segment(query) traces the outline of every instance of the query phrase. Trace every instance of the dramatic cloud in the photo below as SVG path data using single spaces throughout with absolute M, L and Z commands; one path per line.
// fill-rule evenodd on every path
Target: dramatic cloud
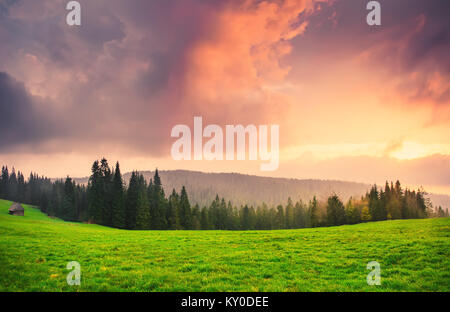
M 34 146 L 46 139 L 51 138 L 63 131 L 63 127 L 57 127 L 52 117 L 51 113 L 45 114 L 36 109 L 40 100 L 35 98 L 27 92 L 23 84 L 19 82 L 4 72 L 0 72 L 0 153 L 18 145 L 23 147 L 23 144 L 29 144 L 29 146 Z
M 294 39 L 294 46 L 300 50 L 315 51 L 318 58 L 325 62 L 337 62 L 341 59 L 357 59 L 360 66 L 369 65 L 373 71 L 373 75 L 382 74 L 386 84 L 393 82 L 409 102 L 422 101 L 428 99 L 439 105 L 450 105 L 450 58 L 446 57 L 450 54 L 450 21 L 448 17 L 450 10 L 450 2 L 443 0 L 422 1 L 418 0 L 403 0 L 395 1 L 381 0 L 382 16 L 381 26 L 375 27 L 369 26 L 365 23 L 366 1 L 335 1 L 330 5 L 322 5 L 310 19 L 310 26 L 304 36 Z M 303 54 L 293 54 L 294 58 Z
M 199 1 L 173 2 L 140 1 L 129 7 L 121 1 L 95 2 L 81 0 L 83 16 L 81 27 L 68 27 L 64 21 L 65 14 L 64 1 L 47 0 L 40 3 L 8 2 L 3 6 L 1 40 L 10 44 L 1 53 L 0 68 L 25 82 L 32 94 L 50 98 L 64 118 L 70 115 L 72 130 L 65 143 L 82 141 L 85 146 L 100 141 L 104 144 L 112 143 L 157 155 L 167 155 L 170 129 L 175 123 L 190 123 L 193 115 L 201 115 L 217 123 L 256 123 L 262 120 L 275 122 L 285 110 L 286 100 L 281 93 L 268 90 L 269 84 L 281 82 L 289 70 L 289 66 L 281 66 L 279 60 L 291 50 L 288 41 L 304 31 L 306 23 L 297 23 L 299 14 L 310 8 L 311 1 L 256 2 L 248 1 Z
M 205 0 L 165 1 L 141 0 L 131 3 L 121 0 L 81 0 L 82 22 L 81 27 L 70 27 L 65 23 L 67 0 L 18 1 L 9 0 L 0 2 L 0 110 L 1 116 L 0 155 L 9 161 L 41 163 L 48 172 L 60 173 L 62 169 L 52 169 L 49 160 L 69 158 L 75 163 L 73 172 L 83 175 L 90 159 L 97 156 L 126 157 L 145 169 L 160 162 L 169 168 L 186 166 L 179 163 L 173 164 L 169 156 L 172 139 L 169 132 L 175 124 L 192 124 L 193 116 L 202 116 L 206 124 L 280 124 L 281 159 L 289 162 L 297 158 L 307 167 L 314 164 L 305 154 L 318 159 L 347 157 L 354 154 L 383 159 L 407 159 L 427 157 L 435 153 L 447 155 L 450 148 L 450 23 L 448 16 L 450 6 L 447 0 L 381 0 L 382 26 L 368 26 L 366 22 L 366 1 L 331 0 L 327 1 L 301 0 Z M 223 165 L 224 170 L 245 170 L 243 166 Z M 328 172 L 321 166 L 315 167 L 319 176 Z M 300 171 L 290 170 L 292 174 L 302 176 Z M 207 167 L 214 169 L 215 163 Z

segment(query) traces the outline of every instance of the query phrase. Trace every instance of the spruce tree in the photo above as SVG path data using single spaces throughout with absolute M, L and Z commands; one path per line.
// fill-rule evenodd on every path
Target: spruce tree
M 9 184 L 8 188 L 9 194 L 9 199 L 12 201 L 18 201 L 18 185 L 17 176 L 15 170 L 15 169 L 13 166 L 9 179 Z
M 180 200 L 180 211 L 181 213 L 180 218 L 180 222 L 183 229 L 187 230 L 192 228 L 192 217 L 191 208 L 186 190 L 184 186 L 183 186 L 181 191 Z
M 200 230 L 201 228 L 201 214 L 200 209 L 198 204 L 197 204 L 193 207 L 192 212 L 192 229 L 195 230 Z
M 101 215 L 102 211 L 103 203 L 102 204 L 103 199 L 101 195 L 101 179 L 100 168 L 98 160 L 95 160 L 91 168 L 91 175 L 89 179 L 88 186 L 88 217 L 89 221 L 95 223 L 99 223 L 101 219 Z
M 138 174 L 138 192 L 137 196 L 136 215 L 136 224 L 135 229 L 143 230 L 146 229 L 150 229 L 150 213 L 148 197 L 147 190 L 147 186 L 143 175 Z
M 275 228 L 278 229 L 284 229 L 285 227 L 285 219 L 284 210 L 282 205 L 278 205 L 277 207 L 277 211 L 275 223 Z
M 352 198 L 350 198 L 345 208 L 346 212 L 346 223 L 351 224 L 355 224 L 360 222 L 360 217 L 361 219 L 360 212 L 355 206 L 353 202 Z
M 167 223 L 168 229 L 175 230 L 180 229 L 179 208 L 179 197 L 175 190 L 176 189 L 173 189 L 168 201 L 167 214 L 166 213 L 167 219 Z
M 5 167 L 3 165 L 2 170 L 2 174 L 0 176 L 0 198 L 6 198 L 4 194 L 5 193 L 4 188 L 4 184 L 5 184 L 3 180 L 3 171 Z
M 328 198 L 327 205 L 327 221 L 328 225 L 332 226 L 333 225 L 341 225 L 345 224 L 345 208 L 342 202 L 336 194 L 334 194 Z
M 227 229 L 227 221 L 228 217 L 227 212 L 227 206 L 224 198 L 223 197 L 220 201 L 218 209 L 218 225 L 217 229 L 219 229 L 223 230 Z
M 251 225 L 250 214 L 250 210 L 247 204 L 245 206 L 241 208 L 240 218 L 241 220 L 241 230 L 249 230 Z
M 218 194 L 216 194 L 216 196 L 209 208 L 209 212 L 210 220 L 212 228 L 216 230 L 220 228 L 220 211 L 219 213 L 220 200 Z
M 315 195 L 312 200 L 309 204 L 309 208 L 310 224 L 311 227 L 315 227 L 319 226 L 318 206 L 318 203 Z
M 127 192 L 126 196 L 125 209 L 125 227 L 128 229 L 135 229 L 136 225 L 136 218 L 138 201 L 139 191 L 138 172 L 133 171 L 131 175 Z
M 306 209 L 302 201 L 301 200 L 297 202 L 296 203 L 294 207 L 294 227 L 297 228 L 303 228 L 308 227 L 310 226 L 308 220 L 307 222 Z
M 211 225 L 209 219 L 209 213 L 207 208 L 205 207 L 203 207 L 201 211 L 201 215 L 200 219 L 201 229 L 203 230 L 207 230 L 211 229 Z
M 53 183 L 51 192 L 49 206 L 48 211 L 48 215 L 54 217 L 58 215 L 58 209 L 59 205 L 57 187 L 57 182 Z
M 370 214 L 369 208 L 368 206 L 364 206 L 361 211 L 361 221 L 366 222 L 371 220 L 372 218 L 372 216 Z
M 4 199 L 8 199 L 9 197 L 9 171 L 7 166 L 3 166 L 2 168 L 1 181 L 1 190 L 0 197 Z
M 111 170 L 106 159 L 104 157 L 100 163 L 100 193 L 102 206 L 101 207 L 101 215 L 98 223 L 108 226 L 112 226 L 112 209 L 113 211 L 112 204 L 113 204 L 112 193 L 113 188 L 112 185 L 112 177 Z
M 293 203 L 290 197 L 288 198 L 288 202 L 285 209 L 285 228 L 290 229 L 294 228 L 294 208 Z
M 386 218 L 383 203 L 384 199 L 381 199 L 381 197 L 380 193 L 379 193 L 376 185 L 374 185 L 371 189 L 368 195 L 369 203 L 369 212 L 373 220 L 385 220 Z
M 61 217 L 65 220 L 72 221 L 77 221 L 76 214 L 75 191 L 74 185 L 71 178 L 67 177 L 64 184 L 64 190 L 62 202 L 61 213 Z
M 151 224 L 151 228 L 154 229 L 162 230 L 167 228 L 166 211 L 167 201 L 166 201 L 164 192 L 159 174 L 158 169 L 156 169 L 154 174 L 153 183 L 150 183 L 148 192 L 150 205 Z
M 27 202 L 26 201 L 25 194 L 26 196 L 26 187 L 25 180 L 23 174 L 19 171 L 18 170 L 17 179 L 17 201 L 23 203 Z M 34 202 L 36 203 L 39 202 L 39 198 L 36 198 Z
M 125 228 L 125 197 L 124 184 L 121 173 L 120 168 L 119 162 L 117 162 L 115 168 L 113 181 L 112 202 L 112 226 L 118 228 Z

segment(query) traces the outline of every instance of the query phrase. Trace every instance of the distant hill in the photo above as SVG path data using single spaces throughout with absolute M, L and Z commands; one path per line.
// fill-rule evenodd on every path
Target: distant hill
M 442 206 L 445 210 L 447 207 L 450 211 L 450 197 L 449 195 L 439 194 L 429 194 L 428 196 L 433 204 L 434 207 Z
M 257 205 L 264 202 L 271 206 L 286 202 L 290 196 L 296 202 L 299 198 L 306 202 L 315 195 L 320 199 L 325 199 L 331 194 L 336 192 L 344 201 L 351 197 L 361 197 L 370 188 L 369 184 L 331 180 L 303 179 L 295 179 L 264 177 L 234 173 L 207 173 L 195 171 L 179 170 L 172 170 L 168 171 L 159 171 L 166 195 L 171 194 L 173 187 L 179 192 L 182 186 L 186 186 L 191 204 L 197 203 L 201 206 L 210 204 L 217 194 L 238 206 L 242 204 Z M 429 196 L 434 205 L 440 205 L 444 207 L 450 207 L 450 195 L 433 195 Z M 141 171 L 147 181 L 154 175 L 154 171 Z M 87 184 L 88 178 L 76 178 L 76 183 Z M 124 177 L 125 181 L 129 181 L 131 173 L 125 173 Z

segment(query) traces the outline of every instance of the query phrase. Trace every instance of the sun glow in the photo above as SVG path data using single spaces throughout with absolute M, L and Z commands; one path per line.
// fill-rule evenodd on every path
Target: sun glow
M 421 158 L 429 156 L 436 154 L 450 154 L 450 146 L 445 144 L 424 144 L 413 142 L 404 142 L 401 147 L 396 150 L 391 152 L 389 156 L 402 160 L 407 160 Z

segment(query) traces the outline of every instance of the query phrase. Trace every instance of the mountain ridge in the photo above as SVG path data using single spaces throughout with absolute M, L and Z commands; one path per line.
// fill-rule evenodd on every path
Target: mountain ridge
M 218 195 L 238 206 L 246 204 L 256 206 L 264 202 L 270 206 L 286 203 L 289 197 L 294 201 L 301 200 L 307 203 L 314 195 L 320 200 L 324 200 L 330 195 L 335 193 L 340 196 L 342 200 L 346 201 L 351 197 L 361 197 L 370 189 L 371 185 L 367 183 L 337 180 L 309 179 L 258 176 L 238 173 L 223 173 L 195 171 L 180 169 L 174 170 L 158 170 L 167 197 L 174 189 L 179 192 L 182 186 L 186 187 L 191 204 L 208 205 Z M 434 206 L 450 207 L 450 196 L 441 194 L 428 194 Z M 147 181 L 155 175 L 153 170 L 140 171 Z M 75 183 L 87 184 L 88 177 L 74 178 Z M 128 182 L 132 172 L 128 172 L 122 175 L 126 184 Z

